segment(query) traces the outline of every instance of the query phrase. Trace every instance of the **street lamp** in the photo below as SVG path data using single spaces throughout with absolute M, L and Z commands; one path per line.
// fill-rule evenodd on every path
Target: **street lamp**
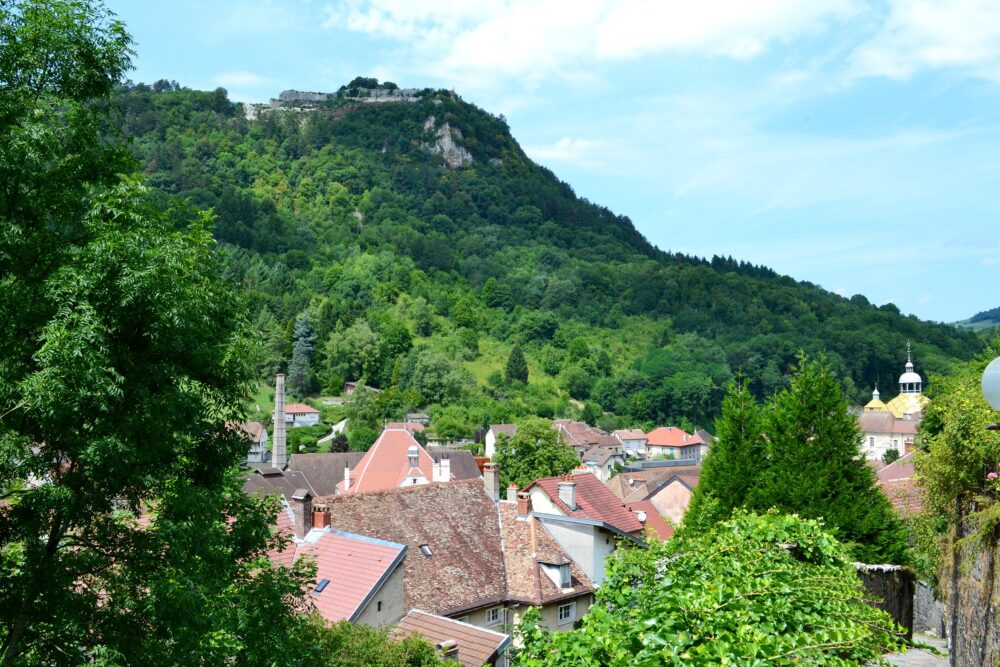
M 996 410 L 1000 412 L 1000 356 L 991 362 L 986 368 L 982 377 L 982 392 L 984 397 L 988 404 Z M 992 423 L 987 430 L 1000 430 L 1000 423 Z

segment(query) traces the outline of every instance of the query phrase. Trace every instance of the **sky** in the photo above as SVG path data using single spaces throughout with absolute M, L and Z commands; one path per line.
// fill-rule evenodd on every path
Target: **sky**
M 659 248 L 702 256 L 726 255 L 763 265 L 844 295 L 865 294 L 874 304 L 895 303 L 903 312 L 938 321 L 954 321 L 1000 305 L 1000 12 L 997 0 L 431 0 L 266 1 L 230 0 L 105 0 L 126 23 L 137 44 L 133 81 L 175 80 L 194 89 L 226 88 L 234 101 L 263 102 L 286 89 L 332 91 L 360 74 L 410 87 L 454 88 L 464 100 L 506 118 L 514 136 L 530 157 L 550 169 L 582 196 L 629 218 Z

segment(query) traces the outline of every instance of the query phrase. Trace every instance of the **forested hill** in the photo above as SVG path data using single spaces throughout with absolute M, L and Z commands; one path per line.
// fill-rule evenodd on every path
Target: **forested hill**
M 231 103 L 223 90 L 202 93 L 162 82 L 120 90 L 118 116 L 153 187 L 216 211 L 216 236 L 223 244 L 231 276 L 249 292 L 253 316 L 268 346 L 262 377 L 286 366 L 297 348 L 293 384 L 301 391 L 337 390 L 344 380 L 362 379 L 384 389 L 377 417 L 395 418 L 402 409 L 427 405 L 454 432 L 526 413 L 577 416 L 571 397 L 585 402 L 586 416 L 608 425 L 673 421 L 711 427 L 725 382 L 739 369 L 752 378 L 755 392 L 765 396 L 781 385 L 799 350 L 826 352 L 855 400 L 861 401 L 876 381 L 890 386 L 901 370 L 907 340 L 912 340 L 917 367 L 926 375 L 974 354 L 981 346 L 974 334 L 900 315 L 893 305 L 875 307 L 860 295 L 847 300 L 822 289 L 731 258 L 704 259 L 656 250 L 637 232 L 629 219 L 576 196 L 570 187 L 526 157 L 502 120 L 445 91 L 420 91 L 413 101 L 376 103 L 334 99 L 307 110 L 269 110 L 248 121 L 243 106 Z M 530 372 L 527 386 L 505 379 L 503 371 L 513 344 L 523 348 Z

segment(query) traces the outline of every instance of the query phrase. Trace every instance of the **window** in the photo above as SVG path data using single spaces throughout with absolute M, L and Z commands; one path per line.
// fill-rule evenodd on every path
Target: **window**
M 502 607 L 494 607 L 486 611 L 486 625 L 494 625 L 500 622 L 501 611 Z
M 421 552 L 424 556 L 429 557 L 433 555 L 432 551 L 428 544 L 420 544 L 419 548 Z
M 560 588 L 570 588 L 572 585 L 571 570 L 569 564 L 563 564 L 559 566 L 560 576 Z
M 874 447 L 875 445 L 875 438 L 874 436 L 870 436 L 869 439 L 869 445 L 870 447 Z
M 469 621 L 469 617 L 470 616 L 466 615 L 459 618 L 453 620 L 455 620 L 462 623 L 468 623 Z
M 377 604 L 377 611 L 380 612 L 382 611 L 382 601 L 378 601 Z
M 571 602 L 558 606 L 558 622 L 560 625 L 572 622 L 575 620 L 575 614 L 576 602 Z

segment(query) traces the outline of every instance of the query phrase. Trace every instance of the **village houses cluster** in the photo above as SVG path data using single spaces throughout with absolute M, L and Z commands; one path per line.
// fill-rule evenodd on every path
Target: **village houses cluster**
M 287 454 L 286 429 L 320 423 L 319 410 L 299 403 L 284 404 L 284 376 L 276 377 L 272 439 L 259 421 L 240 425 L 251 441 L 244 484 L 247 493 L 278 496 L 281 506 L 274 529 L 288 536 L 287 548 L 269 555 L 276 563 L 288 566 L 303 556 L 316 559 L 316 582 L 306 596 L 313 608 L 327 620 L 393 627 L 396 637 L 417 632 L 446 656 L 464 665 L 506 664 L 511 629 L 528 607 L 540 608 L 543 626 L 552 631 L 568 630 L 592 606 L 595 590 L 603 583 L 605 558 L 618 548 L 643 548 L 649 541 L 669 539 L 682 520 L 714 437 L 702 429 L 691 433 L 673 426 L 608 432 L 584 423 L 561 419 L 552 423 L 564 443 L 574 448 L 581 463 L 567 476 L 536 479 L 523 488 L 500 488 L 500 473 L 493 460 L 499 440 L 516 436 L 516 424 L 492 424 L 483 437 L 484 456 L 422 436 L 423 446 L 413 435 L 427 432 L 429 415 L 413 412 L 399 422 L 389 422 L 367 452 Z M 908 358 L 898 396 L 885 405 L 877 397 L 856 412 L 863 440 L 859 454 L 869 460 L 883 489 L 900 513 L 914 510 L 916 501 L 911 450 L 923 406 L 922 381 Z M 887 449 L 895 449 L 902 457 L 888 465 L 878 463 Z M 332 427 L 332 434 L 344 430 L 343 422 Z

